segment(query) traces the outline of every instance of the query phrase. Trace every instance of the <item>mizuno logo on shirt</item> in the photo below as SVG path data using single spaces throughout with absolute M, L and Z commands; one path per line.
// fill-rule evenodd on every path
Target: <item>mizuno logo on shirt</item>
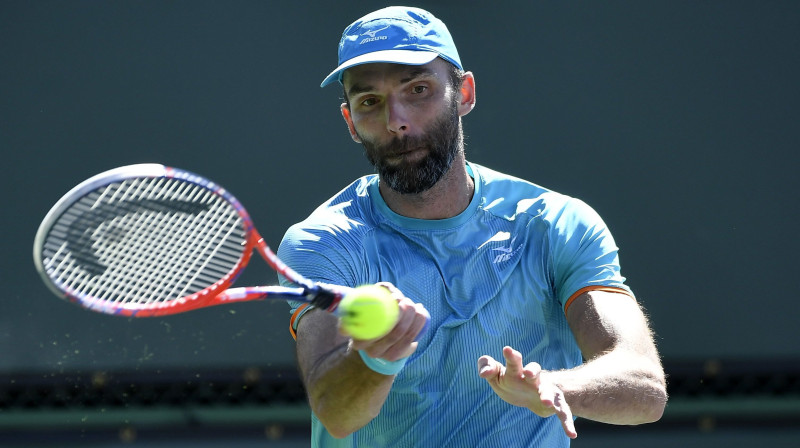
M 510 242 L 507 247 L 500 247 L 491 249 L 494 251 L 500 251 L 501 253 L 496 255 L 496 256 L 492 262 L 496 264 L 502 262 L 507 261 L 512 258 L 521 247 L 523 245 L 520 245 L 515 248 L 513 247 L 516 236 Z
M 510 240 L 507 245 L 492 248 L 492 252 L 501 252 L 494 255 L 492 263 L 496 264 L 510 260 L 522 248 L 522 244 L 518 244 L 515 248 L 514 244 L 517 237 L 511 238 L 511 233 L 505 232 L 499 232 L 482 244 L 478 249 L 480 249 L 492 242 L 508 241 L 510 237 Z

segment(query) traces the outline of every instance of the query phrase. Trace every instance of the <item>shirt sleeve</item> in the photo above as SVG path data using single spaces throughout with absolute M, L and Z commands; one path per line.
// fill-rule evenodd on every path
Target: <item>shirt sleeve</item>
M 288 230 L 278 249 L 277 255 L 285 263 L 301 275 L 311 280 L 326 283 L 341 285 L 354 285 L 354 273 L 351 268 L 352 263 L 346 252 L 336 248 L 336 240 L 325 231 L 317 231 L 305 228 L 300 225 L 295 225 Z M 290 322 L 290 333 L 296 338 L 296 329 L 301 317 L 313 308 L 302 301 L 289 301 L 291 317 Z M 278 274 L 278 281 L 283 286 L 294 286 L 282 276 Z
M 552 256 L 552 263 L 554 287 L 558 299 L 565 311 L 571 299 L 579 292 L 592 289 L 614 290 L 633 296 L 621 273 L 617 246 L 609 230 L 599 215 L 590 206 L 577 199 L 569 198 L 550 228 L 550 248 Z

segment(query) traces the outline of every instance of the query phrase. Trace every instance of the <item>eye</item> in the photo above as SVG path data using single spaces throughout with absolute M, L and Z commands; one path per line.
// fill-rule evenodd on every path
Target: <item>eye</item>
M 367 97 L 367 98 L 361 101 L 360 104 L 363 106 L 371 106 L 377 104 L 377 99 L 374 97 Z
M 420 94 L 425 92 L 428 88 L 427 86 L 423 85 L 416 85 L 412 87 L 412 93 L 416 94 Z

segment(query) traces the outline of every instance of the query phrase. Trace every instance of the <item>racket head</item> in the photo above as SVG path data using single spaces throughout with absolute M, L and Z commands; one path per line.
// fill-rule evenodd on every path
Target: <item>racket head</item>
M 65 194 L 45 216 L 35 236 L 33 252 L 35 266 L 46 284 L 57 296 L 91 310 L 109 314 L 143 317 L 178 313 L 205 306 L 234 282 L 248 262 L 256 242 L 260 239 L 249 215 L 236 198 L 220 186 L 194 173 L 157 164 L 138 164 L 113 169 L 89 178 Z

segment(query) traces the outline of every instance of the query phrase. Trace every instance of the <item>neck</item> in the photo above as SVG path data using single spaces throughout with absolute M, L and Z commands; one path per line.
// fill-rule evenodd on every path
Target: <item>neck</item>
M 382 197 L 390 209 L 401 216 L 420 219 L 444 219 L 453 217 L 464 211 L 471 201 L 474 191 L 474 183 L 467 171 L 464 153 L 460 152 L 455 158 L 450 168 L 432 188 L 421 193 L 415 194 L 402 194 L 393 190 L 381 180 L 379 186 Z

